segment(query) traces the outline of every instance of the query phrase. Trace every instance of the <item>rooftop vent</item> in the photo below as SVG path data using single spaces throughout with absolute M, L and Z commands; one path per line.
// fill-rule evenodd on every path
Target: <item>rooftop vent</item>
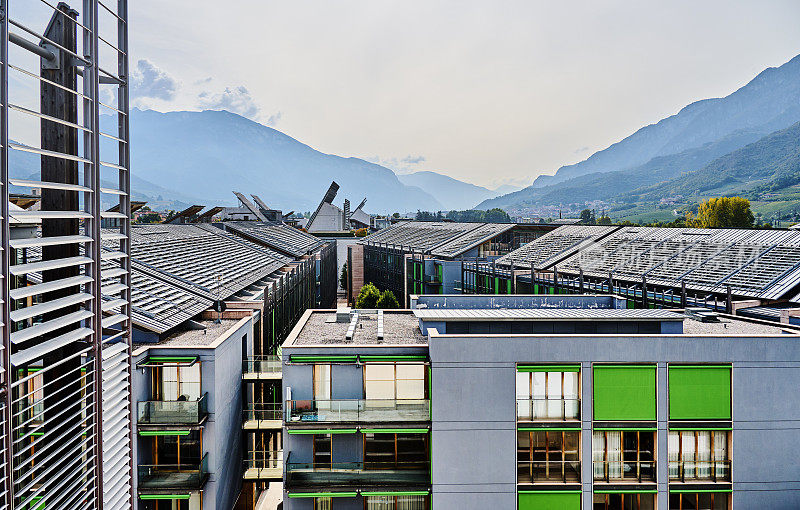
M 719 316 L 716 312 L 709 310 L 705 308 L 685 308 L 685 316 L 690 319 L 700 322 L 720 322 Z

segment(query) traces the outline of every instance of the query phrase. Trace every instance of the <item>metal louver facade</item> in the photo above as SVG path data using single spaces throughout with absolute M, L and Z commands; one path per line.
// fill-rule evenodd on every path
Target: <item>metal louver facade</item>
M 2 301 L 2 382 L 0 470 L 0 509 L 129 509 L 133 507 L 131 414 L 130 181 L 129 166 L 127 0 L 76 0 L 69 4 L 52 0 L 0 0 L 1 26 L 0 156 L 2 196 L 0 201 Z M 36 202 L 25 210 L 10 202 L 21 193 Z

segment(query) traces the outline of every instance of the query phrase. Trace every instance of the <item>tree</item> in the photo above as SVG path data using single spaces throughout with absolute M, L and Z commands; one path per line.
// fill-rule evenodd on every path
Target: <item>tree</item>
M 593 214 L 591 210 L 589 209 L 585 209 L 581 211 L 580 216 L 580 222 L 584 224 L 593 224 Z
M 393 292 L 389 290 L 385 290 L 380 296 L 377 302 L 376 308 L 383 309 L 396 309 L 400 307 L 399 303 Z
M 376 308 L 381 295 L 380 291 L 372 283 L 368 283 L 362 287 L 356 301 L 356 308 L 361 309 L 372 309 Z
M 739 197 L 719 197 L 709 199 L 700 203 L 696 215 L 687 212 L 686 224 L 689 226 L 697 228 L 743 228 L 752 227 L 754 220 L 754 216 L 750 208 L 749 200 Z
M 397 219 L 401 217 L 400 216 L 399 212 L 396 212 L 392 214 L 392 218 L 393 218 Z
M 339 282 L 340 288 L 345 289 L 347 289 L 348 277 L 348 267 L 346 262 L 345 262 L 342 267 L 341 273 L 339 278 Z
M 603 215 L 599 218 L 599 219 L 597 223 L 600 225 L 610 225 L 613 223 L 612 222 L 609 216 Z
M 369 233 L 367 228 L 361 228 L 354 231 L 355 238 L 356 237 L 366 237 Z

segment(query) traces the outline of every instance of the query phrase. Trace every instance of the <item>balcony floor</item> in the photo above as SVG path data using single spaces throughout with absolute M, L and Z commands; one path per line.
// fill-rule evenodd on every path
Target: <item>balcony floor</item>
M 274 468 L 249 468 L 244 471 L 244 480 L 281 480 L 283 475 L 283 471 L 282 467 L 276 467 Z
M 279 420 L 248 420 L 244 421 L 243 426 L 243 430 L 278 430 L 282 429 L 283 424 L 282 420 L 278 419 Z
M 375 423 L 384 422 L 423 422 L 430 421 L 430 416 L 429 411 L 392 409 L 359 410 L 320 410 L 293 416 L 291 423 L 299 423 L 320 422 L 324 423 L 355 422 Z
M 242 379 L 246 381 L 265 380 L 282 380 L 282 372 L 247 372 L 242 374 Z

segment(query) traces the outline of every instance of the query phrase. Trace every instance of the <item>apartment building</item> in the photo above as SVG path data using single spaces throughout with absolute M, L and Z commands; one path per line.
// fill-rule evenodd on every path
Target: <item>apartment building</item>
M 283 346 L 284 408 L 284 508 L 364 509 L 457 508 L 644 510 L 791 509 L 800 506 L 798 480 L 797 399 L 792 392 L 775 393 L 781 382 L 800 376 L 798 332 L 794 327 L 724 314 L 693 316 L 665 309 L 629 309 L 624 298 L 608 295 L 413 296 L 411 311 L 308 311 Z

